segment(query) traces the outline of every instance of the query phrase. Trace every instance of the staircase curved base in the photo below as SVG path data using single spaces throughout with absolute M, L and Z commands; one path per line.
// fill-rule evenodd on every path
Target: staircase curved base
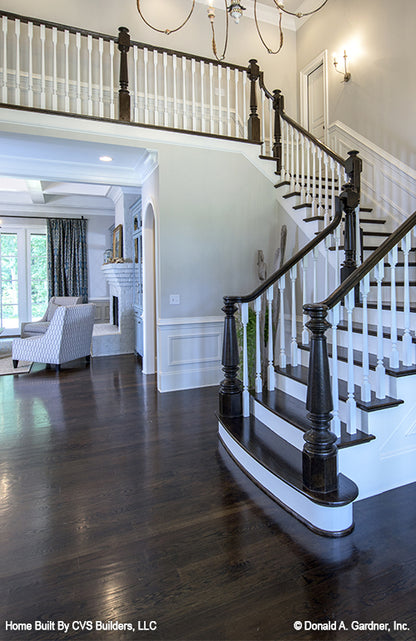
M 219 438 L 228 453 L 251 480 L 271 497 L 275 501 L 314 532 L 327 537 L 340 537 L 348 535 L 354 529 L 353 512 L 353 501 L 357 493 L 349 491 L 350 498 L 343 502 L 339 501 L 335 504 L 331 501 L 327 506 L 322 498 L 311 498 L 305 490 L 300 490 L 293 481 L 293 478 L 285 478 L 285 473 L 277 474 L 273 472 L 244 447 L 237 439 L 232 436 L 219 419 Z M 353 483 L 341 475 L 343 482 Z

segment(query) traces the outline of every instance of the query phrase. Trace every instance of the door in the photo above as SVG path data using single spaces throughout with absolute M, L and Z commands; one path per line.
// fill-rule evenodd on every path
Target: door
M 317 138 L 324 142 L 325 136 L 324 98 L 324 82 L 323 65 L 322 63 L 307 75 L 308 107 L 308 130 Z

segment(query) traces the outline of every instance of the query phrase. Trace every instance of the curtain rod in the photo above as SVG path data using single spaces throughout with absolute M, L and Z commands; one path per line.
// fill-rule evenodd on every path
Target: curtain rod
M 34 220 L 38 219 L 43 220 L 53 219 L 55 217 L 51 216 L 50 217 L 40 216 L 29 216 L 19 215 L 1 214 L 0 212 L 0 220 L 3 218 L 14 218 L 29 219 Z M 84 220 L 84 216 L 81 216 L 81 218 L 77 218 L 59 217 L 59 219 L 66 220 Z

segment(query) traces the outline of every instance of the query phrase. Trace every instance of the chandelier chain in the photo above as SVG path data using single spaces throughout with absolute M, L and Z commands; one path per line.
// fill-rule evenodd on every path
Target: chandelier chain
M 217 61 L 221 62 L 225 59 L 226 51 L 228 46 L 229 26 L 229 17 L 227 4 L 227 0 L 224 0 L 225 10 L 225 18 L 226 22 L 225 35 L 225 41 L 223 51 L 221 55 L 222 56 L 218 56 L 217 49 L 215 33 L 215 29 L 213 20 L 211 21 L 212 37 L 212 49 L 215 57 Z
M 279 31 L 280 43 L 278 49 L 272 50 L 267 44 L 262 36 L 257 16 L 257 0 L 254 0 L 254 15 L 257 32 L 262 43 L 266 49 L 268 53 L 274 55 L 278 54 L 281 50 L 283 46 L 284 42 L 284 37 L 282 27 L 282 13 L 276 1 L 274 1 L 279 10 L 279 20 L 278 27 Z
M 278 0 L 274 0 L 274 2 L 279 9 L 280 10 L 289 15 L 291 15 L 300 18 L 312 15 L 317 12 L 321 9 L 327 4 L 328 0 L 324 0 L 317 8 L 307 12 L 292 12 L 288 10 L 285 9 L 282 3 L 277 1 Z
M 137 8 L 140 15 L 145 24 L 153 30 L 157 32 L 162 33 L 168 35 L 177 31 L 184 27 L 191 17 L 195 8 L 195 4 L 196 0 L 192 0 L 192 5 L 190 10 L 187 16 L 183 22 L 177 27 L 173 29 L 160 29 L 153 26 L 144 16 L 140 6 L 141 0 L 137 0 Z

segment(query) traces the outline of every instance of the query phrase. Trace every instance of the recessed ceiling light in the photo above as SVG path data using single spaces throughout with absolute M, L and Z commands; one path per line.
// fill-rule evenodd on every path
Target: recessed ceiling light
M 111 162 L 113 160 L 112 157 L 104 155 L 100 157 L 99 160 L 103 162 Z

